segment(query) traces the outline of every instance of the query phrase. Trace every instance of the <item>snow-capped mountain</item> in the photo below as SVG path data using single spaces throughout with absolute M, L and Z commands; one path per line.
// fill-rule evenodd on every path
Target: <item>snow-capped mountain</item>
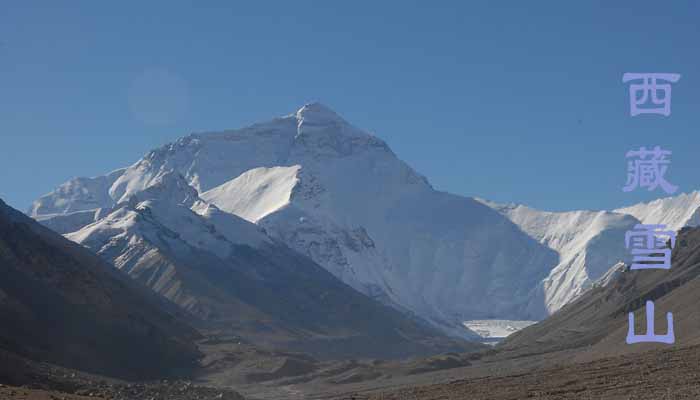
M 549 212 L 537 210 L 521 205 L 503 205 L 487 201 L 480 200 L 508 218 L 534 239 L 559 253 L 559 262 L 551 266 L 549 275 L 541 282 L 537 289 L 537 296 L 533 297 L 531 307 L 539 307 L 543 302 L 549 315 L 580 295 L 609 270 L 617 262 L 630 260 L 622 240 L 626 231 L 632 229 L 639 221 L 633 216 L 604 211 Z
M 694 227 L 700 225 L 700 192 L 695 191 L 688 193 L 684 193 L 671 197 L 663 198 L 645 203 L 641 203 L 628 207 L 616 209 L 614 212 L 631 215 L 645 224 L 663 224 L 672 230 L 678 230 L 685 226 Z
M 500 204 L 480 199 L 485 204 L 507 217 L 534 239 L 559 253 L 559 261 L 538 288 L 538 294 L 543 299 L 549 315 L 578 297 L 595 284 L 605 284 L 613 273 L 630 260 L 629 252 L 624 246 L 624 236 L 626 231 L 633 229 L 636 224 L 665 224 L 669 229 L 678 230 L 684 226 L 699 226 L 700 193 L 692 192 L 617 209 L 612 211 L 584 211 L 556 212 L 540 211 L 523 205 L 511 204 Z M 534 307 L 540 306 L 541 301 L 534 296 Z
M 29 212 L 35 219 L 79 242 L 90 243 L 90 228 L 117 239 L 124 233 L 109 230 L 116 226 L 115 218 L 122 222 L 145 206 L 174 235 L 190 247 L 225 257 L 229 250 L 226 237 L 205 239 L 187 223 L 192 214 L 213 226 L 213 219 L 233 215 L 264 233 L 264 240 L 282 243 L 315 261 L 351 287 L 398 309 L 422 317 L 450 334 L 465 335 L 462 321 L 476 319 L 533 320 L 543 318 L 586 291 L 614 265 L 629 258 L 620 238 L 639 221 L 650 223 L 659 219 L 673 228 L 697 222 L 700 195 L 693 193 L 612 211 L 543 212 L 519 205 L 502 205 L 437 191 L 419 174 L 398 158 L 380 138 L 356 128 L 322 104 L 308 104 L 293 114 L 236 130 L 190 135 L 150 152 L 135 164 L 102 177 L 73 179 L 36 201 Z M 177 212 L 146 198 L 170 171 L 184 180 L 168 184 L 183 189 Z M 234 242 L 247 240 L 249 234 L 237 233 Z M 119 253 L 129 254 L 128 241 Z M 183 208 L 187 212 L 176 222 Z M 241 226 L 228 228 L 238 232 Z
M 418 315 L 453 334 L 464 335 L 463 320 L 483 318 L 536 319 L 544 316 L 544 307 L 527 306 L 535 289 L 556 262 L 556 253 L 525 234 L 506 218 L 476 200 L 434 190 L 426 180 L 397 157 L 382 140 L 349 124 L 334 112 L 320 104 L 309 104 L 293 114 L 238 130 L 190 135 L 149 153 L 135 164 L 104 177 L 72 180 L 37 201 L 30 211 L 34 217 L 77 240 L 83 240 L 75 231 L 87 223 L 96 224 L 108 212 L 143 191 L 165 172 L 174 171 L 182 175 L 206 202 L 257 224 L 271 237 L 310 257 L 353 288 L 405 311 Z

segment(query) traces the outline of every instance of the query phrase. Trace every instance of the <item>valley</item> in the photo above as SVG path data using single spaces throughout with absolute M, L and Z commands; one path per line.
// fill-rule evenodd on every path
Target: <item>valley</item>
M 192 135 L 150 152 L 133 165 L 96 178 L 75 178 L 37 200 L 28 212 L 35 222 L 6 206 L 5 255 L 14 268 L 46 258 L 41 264 L 57 269 L 46 284 L 74 290 L 65 276 L 83 259 L 145 298 L 190 336 L 178 340 L 192 351 L 187 368 L 171 363 L 150 380 L 141 372 L 136 386 L 106 363 L 92 365 L 58 346 L 55 357 L 31 347 L 21 350 L 8 338 L 3 348 L 28 369 L 26 374 L 6 369 L 4 381 L 13 384 L 14 396 L 52 396 L 40 390 L 60 389 L 73 396 L 188 399 L 192 398 L 329 399 L 357 396 L 392 399 L 460 399 L 579 398 L 604 393 L 631 393 L 620 380 L 646 376 L 651 358 L 662 358 L 672 372 L 697 354 L 696 319 L 691 312 L 700 243 L 697 227 L 700 196 L 695 192 L 610 211 L 546 212 L 525 206 L 457 196 L 435 190 L 427 180 L 395 156 L 383 141 L 355 127 L 321 104 L 313 103 L 292 114 L 238 130 Z M 681 232 L 672 274 L 626 272 L 628 259 L 618 238 L 635 224 L 655 222 L 659 217 Z M 651 296 L 678 314 L 679 350 L 622 346 L 626 310 L 640 311 L 640 300 Z M 70 300 L 60 320 L 93 320 L 80 312 L 81 294 L 63 291 L 59 296 Z M 1 304 L 21 316 L 24 298 L 9 285 L 0 294 Z M 121 296 L 111 293 L 96 304 L 115 305 Z M 63 252 L 82 257 L 59 265 Z M 694 393 L 690 385 L 676 385 L 677 394 Z M 33 235 L 57 248 L 38 247 Z M 94 297 L 100 299 L 105 288 L 96 283 Z M 55 368 L 72 368 L 70 373 L 54 374 Z M 81 335 L 96 335 L 94 328 L 85 328 Z M 139 351 L 153 363 L 156 357 Z

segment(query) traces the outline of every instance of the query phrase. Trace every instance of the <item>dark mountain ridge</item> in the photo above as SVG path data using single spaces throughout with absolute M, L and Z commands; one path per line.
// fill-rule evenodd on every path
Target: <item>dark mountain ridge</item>
M 34 360 L 45 361 L 80 370 L 128 379 L 145 379 L 168 375 L 195 367 L 200 354 L 193 342 L 200 334 L 164 309 L 162 302 L 142 287 L 87 250 L 55 233 L 8 206 L 0 200 L 0 327 L 0 349 Z

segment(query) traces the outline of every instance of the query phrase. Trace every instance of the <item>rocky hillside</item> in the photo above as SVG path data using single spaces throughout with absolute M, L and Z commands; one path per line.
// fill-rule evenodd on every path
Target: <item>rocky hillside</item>
M 700 228 L 684 228 L 679 233 L 672 255 L 672 268 L 668 270 L 630 270 L 623 264 L 591 290 L 547 319 L 509 337 L 500 347 L 503 351 L 524 354 L 540 353 L 568 349 L 586 349 L 580 357 L 591 357 L 636 352 L 670 345 L 658 344 L 645 344 L 626 345 L 625 340 L 628 329 L 628 312 L 635 312 L 636 334 L 645 334 L 645 302 L 650 299 L 655 305 L 655 323 L 657 335 L 666 333 L 666 312 L 673 313 L 675 336 L 675 347 L 700 343 L 700 314 L 697 309 L 700 299 Z
M 193 342 L 198 336 L 197 332 L 166 311 L 160 301 L 145 288 L 137 284 L 89 251 L 53 232 L 0 201 L 0 313 L 0 350 L 77 369 L 118 377 L 143 379 L 176 373 L 194 367 L 200 355 Z M 0 375 L 7 377 L 15 372 L 0 368 Z

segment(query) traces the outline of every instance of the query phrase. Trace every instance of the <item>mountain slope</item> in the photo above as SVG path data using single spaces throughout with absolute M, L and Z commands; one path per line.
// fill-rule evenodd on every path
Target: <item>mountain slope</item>
M 129 199 L 116 205 L 107 216 L 75 232 L 67 234 L 67 238 L 90 248 L 122 270 L 196 317 L 199 325 L 206 331 L 237 335 L 253 343 L 304 351 L 320 357 L 401 357 L 463 348 L 432 329 L 368 298 L 345 285 L 312 261 L 267 236 L 260 227 L 202 201 L 179 173 L 169 171 L 153 176 L 142 191 L 132 191 Z
M 578 357 L 592 357 L 642 351 L 658 347 L 665 348 L 669 346 L 658 344 L 625 344 L 628 327 L 628 312 L 635 312 L 635 333 L 645 334 L 645 301 L 653 301 L 656 309 L 654 321 L 656 334 L 666 334 L 666 312 L 673 312 L 676 346 L 700 344 L 700 316 L 696 310 L 700 297 L 700 228 L 685 228 L 680 232 L 673 250 L 671 270 L 632 270 L 618 267 L 617 273 L 547 319 L 509 337 L 502 346 L 503 350 L 520 354 L 549 352 L 566 349 L 587 349 Z
M 291 167 L 255 168 L 244 173 L 232 180 L 208 191 L 201 195 L 202 199 L 213 204 L 220 204 L 222 210 L 239 216 L 251 222 L 255 223 L 266 216 L 275 212 L 290 203 L 292 192 L 299 182 L 298 173 L 301 167 L 297 165 Z
M 538 288 L 538 295 L 542 297 L 548 314 L 552 314 L 590 288 L 593 282 L 601 278 L 609 268 L 619 262 L 628 262 L 630 258 L 627 250 L 624 246 L 624 234 L 638 223 L 651 224 L 664 224 L 674 231 L 687 226 L 698 226 L 700 222 L 700 192 L 692 192 L 617 209 L 612 211 L 586 211 L 550 212 L 537 210 L 523 205 L 511 204 L 500 204 L 481 199 L 479 200 L 508 218 L 530 236 L 539 242 L 556 251 L 560 257 L 559 263 L 551 270 L 549 275 Z M 538 306 L 542 302 L 535 298 L 534 306 Z
M 353 288 L 402 310 L 418 315 L 454 335 L 468 336 L 460 322 L 475 318 L 539 319 L 545 315 L 544 306 L 531 306 L 534 290 L 556 262 L 556 253 L 529 237 L 504 217 L 475 200 L 434 190 L 425 179 L 396 157 L 383 141 L 349 124 L 334 112 L 320 104 L 309 104 L 293 114 L 238 130 L 191 135 L 149 153 L 134 165 L 118 173 L 111 186 L 85 185 L 86 197 L 97 200 L 89 203 L 83 198 L 67 197 L 60 190 L 45 196 L 35 204 L 33 216 L 41 219 L 46 204 L 71 204 L 65 210 L 76 211 L 110 209 L 147 187 L 160 172 L 171 170 L 181 173 L 189 184 L 221 210 L 228 210 L 261 226 L 273 237 L 314 260 Z
M 590 288 L 592 283 L 601 277 L 617 262 L 629 260 L 629 255 L 623 244 L 624 233 L 640 222 L 632 216 L 604 211 L 588 211 L 550 212 L 533 209 L 526 206 L 512 204 L 506 205 L 480 200 L 485 204 L 507 217 L 531 237 L 559 254 L 559 262 L 554 265 L 549 274 L 538 287 L 538 295 L 542 297 L 548 314 L 551 314 Z M 538 306 L 541 301 L 536 301 L 533 306 Z
M 125 169 L 118 169 L 106 175 L 92 178 L 75 178 L 61 185 L 50 194 L 43 196 L 34 202 L 28 213 L 31 216 L 39 215 L 47 216 L 52 215 L 63 215 L 81 211 L 97 209 L 113 203 L 108 193 L 109 189 L 120 176 L 124 173 Z
M 676 231 L 684 227 L 688 226 L 692 227 L 700 225 L 700 192 L 696 191 L 689 193 L 683 193 L 676 196 L 659 199 L 645 203 L 641 203 L 628 207 L 621 208 L 614 210 L 614 212 L 631 215 L 645 224 L 665 224 L 668 228 Z
M 90 252 L 54 233 L 0 201 L 0 295 L 0 349 L 33 359 L 46 361 L 82 370 L 126 378 L 145 379 L 165 375 L 179 369 L 195 367 L 199 353 L 192 342 L 198 335 L 194 330 L 162 310 L 160 302 L 145 289 L 136 285 Z

